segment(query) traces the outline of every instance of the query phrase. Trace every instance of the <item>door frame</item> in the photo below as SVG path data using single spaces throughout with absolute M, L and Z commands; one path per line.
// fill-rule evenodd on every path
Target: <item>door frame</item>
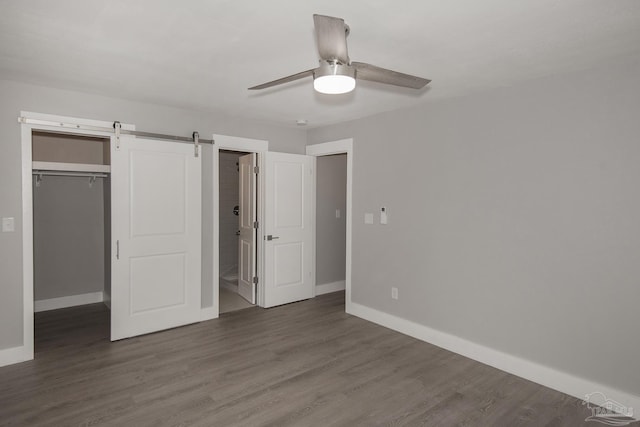
M 258 154 L 257 164 L 260 171 L 264 171 L 264 154 L 268 151 L 269 141 L 254 139 L 214 134 L 212 138 L 214 142 L 213 146 L 212 167 L 213 174 L 212 178 L 213 184 L 213 234 L 212 238 L 213 244 L 212 280 L 213 296 L 212 307 L 204 309 L 209 311 L 206 319 L 219 318 L 219 281 L 220 267 L 219 262 L 220 258 L 219 239 L 220 218 L 219 187 L 219 150 L 225 150 Z M 257 212 L 257 220 L 259 224 L 257 232 L 256 251 L 256 273 L 259 278 L 259 282 L 256 288 L 256 302 L 258 306 L 264 305 L 264 291 L 262 278 L 263 274 L 263 239 L 264 231 L 262 225 L 264 202 L 264 180 L 259 178 L 256 190 L 258 207 Z
M 22 260 L 23 312 L 23 341 L 21 347 L 17 347 L 15 352 L 5 364 L 15 363 L 34 359 L 34 282 L 33 211 L 32 166 L 32 131 L 37 131 L 95 137 L 114 138 L 114 132 L 77 129 L 68 127 L 39 124 L 33 124 L 21 123 L 21 149 L 22 227 L 22 243 L 23 247 Z M 78 125 L 109 128 L 113 126 L 112 122 L 22 111 L 19 116 L 30 119 L 61 123 L 73 123 Z M 135 126 L 131 124 L 122 124 L 122 129 L 135 131 Z
M 307 145 L 305 154 L 318 157 L 339 154 L 347 154 L 347 159 L 346 220 L 346 249 L 345 272 L 345 311 L 352 314 L 352 244 L 353 218 L 352 205 L 353 165 L 353 138 L 348 138 L 319 144 Z M 316 241 L 316 227 L 314 223 L 314 229 L 313 240 Z M 315 194 L 314 196 L 314 215 L 315 213 Z M 315 264 L 315 255 L 314 258 L 314 272 L 316 271 Z

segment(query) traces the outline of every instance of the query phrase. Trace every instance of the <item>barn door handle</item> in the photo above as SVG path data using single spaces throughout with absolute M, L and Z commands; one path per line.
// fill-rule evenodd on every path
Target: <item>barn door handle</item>
M 267 242 L 268 241 L 279 239 L 279 237 L 277 236 L 267 235 L 266 238 Z
M 120 260 L 119 259 L 120 251 L 119 243 L 119 240 L 116 240 L 116 259 Z

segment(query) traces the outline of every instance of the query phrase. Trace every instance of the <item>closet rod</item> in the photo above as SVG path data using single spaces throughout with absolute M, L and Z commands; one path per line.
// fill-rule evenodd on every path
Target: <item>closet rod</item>
M 83 172 L 63 171 L 41 170 L 33 170 L 31 175 L 42 176 L 58 176 L 79 177 L 102 178 L 106 178 L 110 176 L 108 173 L 98 172 Z
M 115 129 L 112 127 L 106 127 L 67 123 L 54 121 L 35 119 L 20 116 L 18 119 L 19 123 L 40 125 L 57 127 L 69 129 L 84 130 L 107 132 L 111 132 L 115 133 Z M 120 129 L 120 135 L 128 135 L 159 139 L 171 140 L 174 141 L 188 143 L 194 143 L 194 137 L 188 137 L 139 131 Z M 215 144 L 214 139 L 202 139 L 198 138 L 199 143 Z

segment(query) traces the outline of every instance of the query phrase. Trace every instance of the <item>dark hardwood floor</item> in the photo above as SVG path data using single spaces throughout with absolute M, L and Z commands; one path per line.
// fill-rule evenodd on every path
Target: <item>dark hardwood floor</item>
M 109 311 L 99 304 L 36 314 L 36 358 L 32 361 L 0 368 L 0 425 L 20 426 L 396 426 L 583 426 L 589 413 L 579 400 L 344 313 L 344 293 L 335 293 L 298 303 L 270 309 L 251 308 L 223 315 L 219 319 L 113 343 L 109 342 Z

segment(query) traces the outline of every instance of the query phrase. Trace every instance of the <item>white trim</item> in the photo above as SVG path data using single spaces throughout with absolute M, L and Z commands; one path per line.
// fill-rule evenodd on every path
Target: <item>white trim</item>
M 607 397 L 621 403 L 629 408 L 640 408 L 640 396 L 636 396 L 587 379 L 582 378 L 524 359 L 508 354 L 420 324 L 352 302 L 347 312 L 348 313 L 437 346 L 464 356 L 485 364 L 583 400 L 587 394 L 597 391 L 604 393 Z
M 256 263 L 256 275 L 259 279 L 256 289 L 256 306 L 264 307 L 265 303 L 265 276 L 264 272 L 265 242 L 264 238 L 265 232 L 264 226 L 265 222 L 265 201 L 266 183 L 265 174 L 259 175 L 256 189 L 257 205 L 257 214 L 256 218 L 260 225 L 258 227 L 256 239 L 257 244 Z M 266 154 L 267 150 L 261 152 L 257 152 L 257 163 L 260 171 L 266 171 Z
M 33 359 L 34 355 L 34 319 L 33 288 L 34 284 L 33 237 L 33 227 L 32 160 L 32 127 L 27 125 L 21 125 L 21 131 L 22 153 L 21 157 L 22 163 L 22 211 L 23 265 L 23 334 L 22 353 L 23 358 L 14 362 Z
M 338 154 L 349 153 L 352 151 L 353 145 L 353 138 L 345 139 L 322 143 L 310 145 L 306 146 L 306 154 L 313 156 L 322 156 Z
M 24 111 L 20 111 L 20 116 L 29 119 L 47 121 L 59 123 L 69 123 L 84 126 L 100 127 L 111 128 L 115 122 L 109 121 L 89 119 L 40 113 Z M 62 131 L 59 126 L 29 125 L 33 128 L 51 130 L 61 133 L 82 134 L 88 134 L 93 135 L 97 134 L 109 136 L 113 135 L 114 131 L 111 131 L 106 134 L 102 132 L 98 133 L 94 131 L 79 130 L 75 130 L 71 128 L 65 128 Z M 136 130 L 135 125 L 131 124 L 121 123 L 121 130 L 134 131 Z
M 104 302 L 104 293 L 101 291 L 97 292 L 74 295 L 34 301 L 34 312 L 40 312 L 89 304 Z
M 268 151 L 268 140 L 262 140 L 215 134 L 213 136 L 214 146 L 216 146 L 220 149 L 245 152 L 250 153 L 250 152 L 259 153 Z
M 217 307 L 213 306 L 211 307 L 206 307 L 201 309 L 201 316 L 200 320 L 202 321 L 206 321 L 218 318 L 219 316 L 218 310 Z
M 306 154 L 318 157 L 322 156 L 347 153 L 347 159 L 346 220 L 346 264 L 345 287 L 345 306 L 346 312 L 349 312 L 352 302 L 351 294 L 352 280 L 352 249 L 353 215 L 352 191 L 353 181 L 353 138 L 346 139 L 311 145 L 306 147 Z M 315 240 L 315 226 L 314 228 L 314 242 Z
M 33 352 L 32 348 L 30 349 L 26 346 L 19 346 L 21 347 L 16 347 L 0 350 L 0 367 L 22 362 L 27 361 L 33 359 Z
M 312 242 L 311 246 L 312 258 L 311 264 L 312 294 L 314 298 L 319 295 L 317 287 L 318 283 L 317 282 L 317 174 L 317 158 L 314 156 L 310 156 L 313 157 L 312 176 L 311 206 L 312 226 Z
M 219 315 L 219 294 L 220 280 L 219 276 L 220 272 L 219 259 L 219 228 L 220 224 L 219 211 L 219 151 L 223 150 L 258 153 L 258 166 L 260 170 L 264 170 L 264 160 L 262 155 L 268 151 L 269 142 L 265 140 L 252 139 L 225 135 L 213 134 L 212 138 L 214 142 L 213 147 L 212 165 L 213 177 L 213 261 L 212 265 L 213 273 L 213 307 L 206 307 L 216 314 L 212 318 L 217 318 Z M 257 266 L 256 270 L 258 277 L 262 277 L 263 265 L 263 244 L 263 229 L 259 226 L 257 236 Z M 263 214 L 263 208 L 262 191 L 264 180 L 258 178 L 258 188 L 256 189 L 258 200 L 258 210 L 257 217 L 259 222 L 262 222 Z M 264 282 L 262 279 L 258 285 L 256 302 L 258 306 L 262 306 L 261 297 L 264 292 L 260 290 Z
M 320 295 L 340 291 L 345 290 L 346 285 L 344 280 L 339 281 L 321 284 L 316 285 L 315 289 L 316 295 Z
M 87 172 L 106 173 L 110 173 L 110 165 L 89 164 L 73 163 L 52 162 L 32 161 L 32 168 L 35 170 L 60 171 Z

